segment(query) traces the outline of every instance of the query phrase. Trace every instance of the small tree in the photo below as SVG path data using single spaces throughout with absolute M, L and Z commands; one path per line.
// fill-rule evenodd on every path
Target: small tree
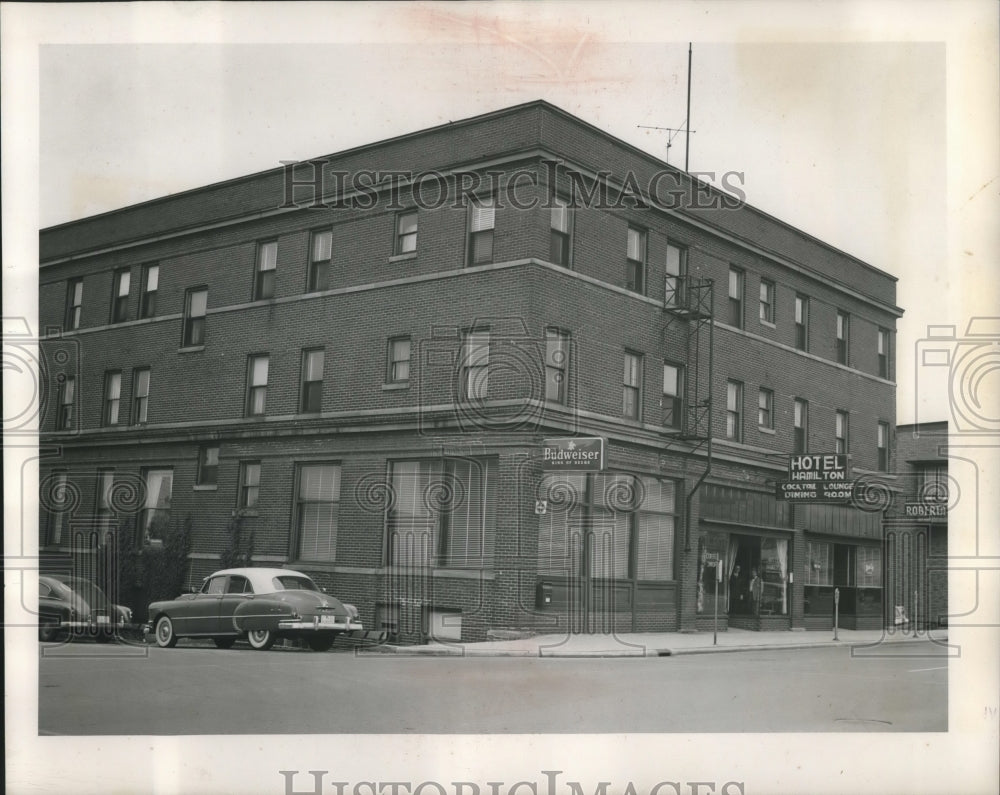
M 242 512 L 237 512 L 227 525 L 225 546 L 220 554 L 220 560 L 222 568 L 238 568 L 250 566 L 253 552 L 254 540 L 253 531 L 246 529 Z

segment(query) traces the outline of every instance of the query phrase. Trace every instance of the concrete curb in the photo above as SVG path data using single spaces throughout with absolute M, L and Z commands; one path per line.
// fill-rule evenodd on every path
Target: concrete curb
M 390 654 L 415 657 L 506 657 L 551 659 L 558 658 L 636 658 L 665 657 L 700 654 L 729 653 L 756 651 L 771 651 L 877 645 L 890 643 L 925 642 L 945 643 L 947 638 L 922 636 L 924 637 L 884 637 L 875 642 L 869 641 L 831 639 L 787 643 L 729 646 L 706 646 L 592 650 L 526 649 L 492 649 L 476 648 L 477 644 L 470 644 L 466 646 L 404 646 L 385 644 L 358 650 L 363 654 Z

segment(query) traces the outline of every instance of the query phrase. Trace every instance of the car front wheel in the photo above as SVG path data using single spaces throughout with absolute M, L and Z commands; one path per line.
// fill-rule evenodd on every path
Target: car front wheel
M 327 651 L 333 646 L 336 637 L 336 633 L 322 633 L 307 637 L 307 641 L 311 650 L 320 652 Z
M 157 620 L 155 627 L 155 636 L 157 644 L 162 648 L 171 648 L 175 646 L 177 642 L 177 636 L 175 635 L 171 619 L 164 615 Z
M 247 639 L 253 649 L 264 651 L 270 649 L 273 645 L 275 641 L 274 634 L 269 630 L 253 630 L 248 633 Z

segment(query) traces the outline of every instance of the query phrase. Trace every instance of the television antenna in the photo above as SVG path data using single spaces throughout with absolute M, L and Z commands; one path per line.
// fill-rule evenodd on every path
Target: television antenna
M 667 149 L 667 161 L 669 165 L 669 151 L 672 145 L 674 138 L 681 132 L 685 132 L 685 163 L 684 170 L 689 172 L 690 134 L 697 131 L 690 130 L 691 86 L 692 45 L 689 41 L 687 84 L 687 94 L 686 117 L 685 124 L 682 128 L 661 127 L 642 125 L 636 127 L 664 131 L 668 132 Z

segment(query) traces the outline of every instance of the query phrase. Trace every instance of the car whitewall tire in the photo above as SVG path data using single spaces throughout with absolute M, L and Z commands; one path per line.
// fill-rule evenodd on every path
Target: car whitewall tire
M 273 634 L 270 630 L 252 630 L 248 632 L 247 639 L 251 647 L 254 649 L 263 651 L 271 648 L 275 642 L 275 638 Z
M 159 618 L 155 625 L 155 636 L 157 645 L 163 648 L 171 648 L 175 646 L 177 642 L 177 636 L 175 635 L 171 619 L 165 615 Z

